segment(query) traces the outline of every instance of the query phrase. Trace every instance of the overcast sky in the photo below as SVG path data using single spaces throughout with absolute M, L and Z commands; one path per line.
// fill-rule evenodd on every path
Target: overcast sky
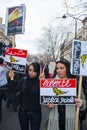
M 63 7 L 65 7 L 64 2 L 64 0 L 0 0 L 0 6 L 1 4 L 0 11 L 0 17 L 4 18 L 3 19 L 3 23 L 5 23 L 6 9 L 8 7 L 19 6 L 21 4 L 25 4 L 26 6 L 26 14 L 25 27 L 25 31 L 24 35 L 20 34 L 21 35 L 16 35 L 16 47 L 20 49 L 27 49 L 29 53 L 34 54 L 38 53 L 38 47 L 36 41 L 36 39 L 39 39 L 41 35 L 41 32 L 42 28 L 49 24 L 53 24 L 53 21 L 55 25 L 55 20 L 56 16 L 62 17 L 61 16 L 65 13 L 66 9 Z M 72 4 L 74 4 L 76 0 L 72 0 Z M 69 1 L 70 3 L 70 0 Z

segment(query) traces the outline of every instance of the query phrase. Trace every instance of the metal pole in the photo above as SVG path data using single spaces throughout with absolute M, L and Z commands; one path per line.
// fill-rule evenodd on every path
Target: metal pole
M 77 39 L 77 19 L 75 19 L 75 39 Z

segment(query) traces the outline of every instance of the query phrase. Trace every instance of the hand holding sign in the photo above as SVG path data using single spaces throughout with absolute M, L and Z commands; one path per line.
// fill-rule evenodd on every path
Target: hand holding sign
M 42 78 L 44 79 L 45 77 L 44 69 L 46 68 L 41 69 L 43 68 L 40 68 L 40 74 L 39 78 L 43 79 Z
M 77 107 L 81 107 L 82 105 L 82 99 L 75 98 L 75 102 L 77 106 Z
M 54 108 L 55 104 L 50 102 L 47 104 L 48 108 Z

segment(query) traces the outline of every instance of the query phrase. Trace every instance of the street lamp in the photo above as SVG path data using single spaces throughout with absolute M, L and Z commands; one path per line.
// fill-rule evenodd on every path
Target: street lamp
M 82 23 L 82 20 L 78 18 L 81 16 L 81 15 L 77 18 L 72 15 L 72 14 L 66 13 L 68 14 L 65 14 L 61 17 L 64 19 L 68 17 L 66 16 L 72 17 L 75 21 L 75 40 L 77 37 L 77 20 L 81 21 Z

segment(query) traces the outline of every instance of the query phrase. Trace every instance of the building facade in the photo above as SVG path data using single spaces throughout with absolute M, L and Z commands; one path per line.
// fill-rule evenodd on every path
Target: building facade
M 12 44 L 12 47 L 15 47 L 16 45 L 14 38 L 14 36 L 6 36 L 5 33 L 5 26 L 6 25 L 2 24 L 2 18 L 0 18 L 0 42 L 2 42 L 6 44 L 4 45 L 9 45 L 9 43 Z
M 72 57 L 72 41 L 74 38 L 75 37 L 73 33 L 69 32 L 71 33 L 68 33 L 67 37 L 62 44 L 61 47 L 60 57 L 63 58 L 64 58 L 70 61 L 70 60 Z M 83 27 L 77 31 L 77 38 L 75 39 L 83 41 L 87 41 L 87 17 L 82 21 L 83 23 Z

